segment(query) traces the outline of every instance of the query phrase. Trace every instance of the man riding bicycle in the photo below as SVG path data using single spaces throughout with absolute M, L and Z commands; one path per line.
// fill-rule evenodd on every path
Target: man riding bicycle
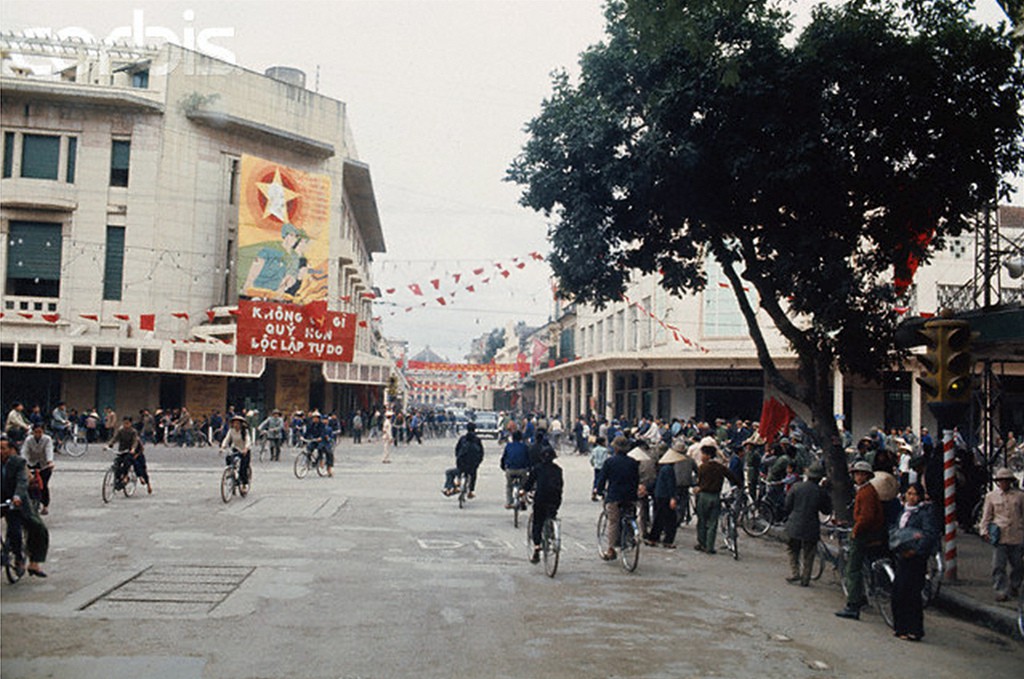
M 231 451 L 225 458 L 225 463 L 231 465 L 233 457 L 238 457 L 240 462 L 239 469 L 239 485 L 248 487 L 250 468 L 250 446 L 246 430 L 246 419 L 239 415 L 234 415 L 230 421 L 230 428 L 221 443 L 221 450 L 227 449 Z
M 469 421 L 466 425 L 466 432 L 459 440 L 455 448 L 456 466 L 446 470 L 446 478 L 443 492 L 447 497 L 456 493 L 455 478 L 460 474 L 465 474 L 468 478 L 468 498 L 475 498 L 475 487 L 478 467 L 482 463 L 484 452 L 482 443 L 475 433 L 475 423 Z
M 40 514 L 44 515 L 48 514 L 48 506 L 50 502 L 49 483 L 54 467 L 54 447 L 52 439 L 44 433 L 42 421 L 33 426 L 32 435 L 27 437 L 21 445 L 21 456 L 27 460 L 29 468 L 36 470 L 39 476 L 41 486 L 39 498 Z
M 129 467 L 133 466 L 138 479 L 146 485 L 148 493 L 153 494 L 145 459 L 142 441 L 137 431 L 134 427 L 130 416 L 124 416 L 121 427 L 115 432 L 108 445 L 112 448 L 117 445 L 118 455 L 116 462 L 117 468 L 115 488 L 120 488 L 124 486 Z
M 540 558 L 543 524 L 549 518 L 555 519 L 562 501 L 563 485 L 563 475 L 561 467 L 554 462 L 556 454 L 553 448 L 547 447 L 541 453 L 541 464 L 530 470 L 529 476 L 523 489 L 525 493 L 535 489 L 534 501 L 533 522 L 531 528 L 533 551 L 530 561 L 537 564 Z M 518 431 L 513 436 L 520 436 Z
M 322 421 L 321 414 L 315 410 L 310 413 L 311 422 L 306 427 L 305 437 L 308 441 L 307 448 L 309 452 L 317 451 L 317 458 L 324 456 L 328 476 L 333 476 L 334 459 L 332 441 L 332 432 L 330 427 Z
M 11 502 L 11 508 L 3 515 L 7 522 L 7 532 L 10 549 L 16 560 L 14 565 L 19 574 L 25 568 L 31 575 L 42 578 L 48 575 L 41 569 L 47 555 L 49 543 L 49 531 L 28 499 L 28 477 L 25 460 L 16 454 L 16 450 L 5 437 L 0 442 L 0 467 L 2 467 L 2 490 L 0 500 Z M 28 560 L 27 568 L 21 560 L 23 532 L 27 539 L 25 544 Z
M 505 509 L 512 509 L 515 502 L 520 502 L 519 498 L 513 498 L 513 486 L 517 485 L 522 488 L 526 480 L 530 465 L 527 447 L 522 441 L 522 434 L 517 431 L 512 434 L 512 441 L 505 446 L 500 462 L 500 467 L 506 474 L 506 500 Z
M 607 520 L 608 551 L 601 555 L 602 559 L 609 561 L 617 557 L 615 546 L 619 544 L 620 532 L 620 518 L 623 514 L 632 515 L 635 511 L 635 504 L 638 498 L 639 476 L 639 463 L 627 455 L 631 448 L 630 442 L 624 436 L 617 436 L 612 443 L 614 455 L 608 458 L 602 468 L 601 475 L 598 485 L 598 495 L 604 495 Z
M 66 411 L 66 404 L 62 400 L 52 412 L 51 417 L 51 431 L 52 429 L 55 445 L 58 447 L 70 436 L 72 427 Z

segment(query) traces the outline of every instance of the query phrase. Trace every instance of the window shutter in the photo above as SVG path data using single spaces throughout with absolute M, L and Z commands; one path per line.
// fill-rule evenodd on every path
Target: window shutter
M 103 300 L 122 300 L 122 294 L 124 245 L 125 241 L 125 227 L 107 226 L 107 233 L 103 284 L 104 282 Z

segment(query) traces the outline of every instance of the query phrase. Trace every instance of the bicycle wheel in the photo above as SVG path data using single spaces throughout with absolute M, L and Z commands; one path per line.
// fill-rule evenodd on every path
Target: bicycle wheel
M 296 478 L 301 479 L 307 475 L 310 467 L 310 461 L 308 455 L 305 451 L 302 451 L 297 454 L 294 462 L 293 469 Z
M 115 481 L 116 473 L 114 468 L 112 465 L 105 473 L 102 484 L 102 498 L 104 503 L 109 503 L 114 495 L 115 489 Z
M 925 583 L 922 589 L 922 599 L 923 607 L 927 608 L 937 597 L 941 588 L 942 582 L 944 575 L 944 563 L 941 552 L 938 552 L 927 559 L 926 568 Z
M 604 556 L 609 550 L 609 545 L 607 533 L 607 525 L 608 519 L 606 510 L 602 508 L 602 511 L 598 518 L 597 525 L 597 534 L 596 532 L 599 555 Z
M 774 510 L 769 502 L 762 500 L 744 508 L 740 521 L 740 526 L 747 535 L 751 537 L 759 537 L 765 535 L 771 527 L 774 522 Z
M 265 461 L 269 455 L 268 448 L 269 448 L 268 444 L 267 439 L 261 437 L 259 444 L 258 457 L 258 461 L 261 463 L 266 462 Z
M 811 573 L 811 580 L 818 581 L 823 574 L 825 562 L 831 558 L 826 546 L 820 539 L 816 547 L 815 561 Z
M 521 505 L 519 493 L 519 488 L 518 484 L 514 484 L 512 489 L 513 507 L 513 523 L 515 528 L 519 528 L 519 516 Z
M 462 475 L 461 477 L 459 494 L 458 499 L 460 509 L 464 507 L 467 500 L 469 481 L 468 475 Z
M 533 512 L 531 511 L 527 518 L 525 532 L 525 537 L 528 557 L 532 557 L 533 549 L 532 532 Z
M 1024 588 L 1022 588 L 1018 598 L 1018 619 L 1017 617 L 1018 630 L 1023 641 L 1024 639 Z
M 3 545 L 3 564 L 5 576 L 8 582 L 12 584 L 16 583 L 22 576 L 25 570 L 16 568 L 16 557 L 10 551 L 5 534 Z
M 235 478 L 233 468 L 229 466 L 225 468 L 223 472 L 220 486 L 221 496 L 224 503 L 229 503 L 235 490 Z
M 892 563 L 887 559 L 879 559 L 872 563 L 870 576 L 871 580 L 871 598 L 878 611 L 889 627 L 893 628 L 894 624 L 891 598 L 894 573 Z
M 559 522 L 551 517 L 545 520 L 542 530 L 542 553 L 545 571 L 548 576 L 553 578 L 557 571 L 559 561 L 560 549 L 560 533 Z
M 633 572 L 638 567 L 640 547 L 641 542 L 639 525 L 635 518 L 628 518 L 622 523 L 620 538 L 620 557 L 623 568 L 628 572 Z
M 137 477 L 133 467 L 129 467 L 126 477 L 125 483 L 122 489 L 122 491 L 126 497 L 131 497 L 135 494 L 137 486 Z
M 70 435 L 65 441 L 63 447 L 65 453 L 72 457 L 81 457 L 87 452 L 88 446 L 88 441 L 81 439 L 74 435 Z
M 328 475 L 328 472 L 326 462 L 326 453 L 321 452 L 316 462 L 316 469 L 319 476 L 324 477 Z
M 730 511 L 727 516 L 726 527 L 727 545 L 728 549 L 732 552 L 734 560 L 738 560 L 739 556 L 738 549 L 738 536 L 737 521 L 735 513 Z

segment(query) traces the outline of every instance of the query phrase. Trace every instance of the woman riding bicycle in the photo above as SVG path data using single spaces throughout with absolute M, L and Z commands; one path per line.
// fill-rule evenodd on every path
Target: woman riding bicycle
M 226 457 L 225 462 L 231 465 L 232 457 L 237 456 L 240 462 L 239 469 L 239 484 L 246 487 L 249 483 L 250 463 L 250 446 L 247 434 L 247 426 L 245 418 L 239 415 L 234 415 L 230 421 L 230 428 L 221 443 L 221 450 L 227 449 L 231 451 Z
M 149 477 L 141 439 L 137 431 L 132 424 L 132 417 L 124 416 L 121 427 L 115 432 L 107 445 L 112 448 L 117 444 L 118 456 L 118 469 L 117 480 L 118 486 L 123 485 L 129 466 L 134 466 L 136 477 L 147 486 L 148 493 L 152 495 L 152 489 Z

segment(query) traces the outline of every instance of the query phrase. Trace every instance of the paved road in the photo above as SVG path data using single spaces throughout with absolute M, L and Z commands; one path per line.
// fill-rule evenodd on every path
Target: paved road
M 924 644 L 896 641 L 875 613 L 851 623 L 831 615 L 843 602 L 838 586 L 827 578 L 809 589 L 786 586 L 782 546 L 770 541 L 741 539 L 742 560 L 692 552 L 693 528 L 682 531 L 679 551 L 645 549 L 636 574 L 596 559 L 594 534 L 597 506 L 589 501 L 590 471 L 584 458 L 563 456 L 568 491 L 562 514 L 565 539 L 561 568 L 553 581 L 526 561 L 525 536 L 504 509 L 497 447 L 489 443 L 477 498 L 464 510 L 439 493 L 443 469 L 450 464 L 452 441 L 399 448 L 391 465 L 380 464 L 378 446 L 341 446 L 336 479 L 294 478 L 290 462 L 257 465 L 251 496 L 225 505 L 217 494 L 222 461 L 213 450 L 150 450 L 155 493 L 101 503 L 100 480 L 109 456 L 94 450 L 80 460 L 62 459 L 53 480 L 50 577 L 2 587 L 2 677 L 197 677 L 568 677 L 839 676 L 1017 676 L 1024 660 L 1024 645 L 938 613 L 928 612 Z

